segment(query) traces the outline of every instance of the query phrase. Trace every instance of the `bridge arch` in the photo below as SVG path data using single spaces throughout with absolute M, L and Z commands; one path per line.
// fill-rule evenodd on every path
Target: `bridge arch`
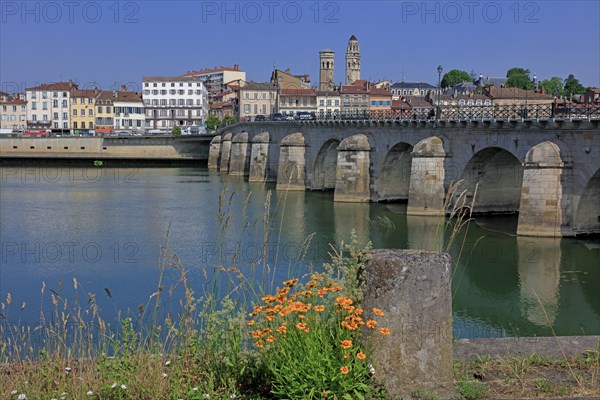
M 331 190 L 335 189 L 336 179 L 336 169 L 338 148 L 340 144 L 340 140 L 336 138 L 329 138 L 321 147 L 314 162 L 312 186 L 312 189 L 319 190 Z
M 473 213 L 505 213 L 518 212 L 519 208 L 523 178 L 523 166 L 517 157 L 510 152 L 500 147 L 487 147 L 477 152 L 470 158 L 463 170 L 457 187 L 453 194 L 455 199 L 465 190 L 466 205 L 473 205 Z
M 408 143 L 402 142 L 393 146 L 387 153 L 380 169 L 377 185 L 377 201 L 391 201 L 400 200 L 404 201 L 408 200 L 412 162 L 412 156 L 413 146 Z
M 580 198 L 575 217 L 574 226 L 575 232 L 596 233 L 600 233 L 600 169 L 598 169 L 588 182 L 584 189 Z

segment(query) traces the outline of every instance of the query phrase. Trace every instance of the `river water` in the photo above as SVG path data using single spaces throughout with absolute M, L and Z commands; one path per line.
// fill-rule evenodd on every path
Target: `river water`
M 160 254 L 176 255 L 178 261 L 188 272 L 186 277 L 199 297 L 211 282 L 218 278 L 217 289 L 222 293 L 238 290 L 240 279 L 236 270 L 265 289 L 292 275 L 301 276 L 311 270 L 320 270 L 333 246 L 350 242 L 353 230 L 361 246 L 371 240 L 373 248 L 417 248 L 432 250 L 447 248 L 456 263 L 453 273 L 453 293 L 454 335 L 459 338 L 516 336 L 561 335 L 600 334 L 600 241 L 596 239 L 554 239 L 517 237 L 515 216 L 478 217 L 448 246 L 448 234 L 440 234 L 440 220 L 435 218 L 406 216 L 404 204 L 361 204 L 333 203 L 333 192 L 276 192 L 272 184 L 251 184 L 243 180 L 208 173 L 206 168 L 124 168 L 40 167 L 0 167 L 0 240 L 2 244 L 0 266 L 0 298 L 4 302 L 9 292 L 13 300 L 7 322 L 35 324 L 50 303 L 46 297 L 51 290 L 84 303 L 93 294 L 106 319 L 137 313 L 139 307 L 148 305 L 150 295 L 156 291 L 161 265 L 166 266 L 164 286 L 175 292 L 165 304 L 165 312 L 176 312 L 180 272 L 168 266 L 175 260 Z M 222 266 L 230 271 L 216 272 L 214 266 Z M 73 287 L 74 278 L 77 282 L 77 293 Z

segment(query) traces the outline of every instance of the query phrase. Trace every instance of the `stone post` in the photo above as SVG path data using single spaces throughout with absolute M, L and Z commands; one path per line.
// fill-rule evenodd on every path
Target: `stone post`
M 336 183 L 334 195 L 334 201 L 339 202 L 370 202 L 370 147 L 367 136 L 358 133 L 343 140 L 338 147 L 337 163 L 336 170 Z
M 286 136 L 281 142 L 280 147 L 280 152 L 276 190 L 297 190 L 304 191 L 306 186 L 305 181 L 305 141 L 302 133 L 295 133 Z
M 420 390 L 439 398 L 449 398 L 452 393 L 453 374 L 452 369 L 452 329 L 451 258 L 447 254 L 406 250 L 373 250 L 370 255 L 365 271 L 365 281 L 366 287 L 363 305 L 366 313 L 371 311 L 373 307 L 383 310 L 385 314 L 380 320 L 378 327 L 388 327 L 391 331 L 391 335 L 381 335 L 377 333 L 373 335 L 373 364 L 376 379 L 383 381 L 391 398 L 410 398 L 413 391 Z
M 444 164 L 446 153 L 443 147 L 443 143 L 441 139 L 437 137 L 431 137 L 421 141 L 415 145 L 412 155 L 412 159 L 407 210 L 407 215 L 444 215 L 445 211 L 444 207 L 445 191 L 444 185 L 445 173 Z
M 249 182 L 265 182 L 267 179 L 269 143 L 270 137 L 269 132 L 263 132 L 256 135 L 252 140 L 252 145 L 250 163 Z
M 224 173 L 228 173 L 229 169 L 229 164 L 231 148 L 232 133 L 226 133 L 221 140 L 221 149 L 220 166 L 219 170 Z
M 208 167 L 208 171 L 218 171 L 219 167 L 220 156 L 221 140 L 221 136 L 219 135 L 214 137 L 211 141 L 209 150 Z
M 249 174 L 250 157 L 249 136 L 247 132 L 243 131 L 240 133 L 235 135 L 232 139 L 230 160 L 229 175 L 236 176 L 244 176 Z

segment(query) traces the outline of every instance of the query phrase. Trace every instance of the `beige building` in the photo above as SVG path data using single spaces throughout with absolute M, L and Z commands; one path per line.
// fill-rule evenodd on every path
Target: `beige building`
M 284 71 L 276 69 L 272 73 L 270 81 L 272 85 L 274 85 L 279 89 L 310 89 L 311 85 L 310 77 L 308 74 L 300 75 L 293 75 L 289 68 Z
M 278 108 L 279 112 L 285 115 L 295 115 L 299 112 L 304 112 L 317 113 L 317 98 L 316 91 L 312 89 L 279 89 Z
M 277 90 L 275 86 L 269 83 L 264 83 L 250 82 L 239 89 L 239 117 L 240 121 L 248 121 L 252 120 L 258 115 L 262 115 L 267 116 L 276 111 L 277 103 Z
M 26 101 L 22 99 L 20 95 L 13 97 L 6 95 L 7 96 L 2 95 L 0 98 L 0 133 L 5 133 L 5 134 L 21 132 L 25 130 L 26 126 Z
M 131 133 L 143 133 L 145 129 L 145 109 L 141 93 L 122 90 L 123 91 L 113 92 L 113 98 L 114 130 L 121 132 L 125 131 Z
M 552 105 L 554 101 L 553 97 L 546 94 L 534 91 L 517 88 L 497 88 L 491 87 L 483 92 L 491 99 L 494 112 L 493 114 L 494 118 L 502 119 L 511 118 L 548 118 L 552 117 Z
M 362 119 L 368 117 L 369 107 L 369 92 L 366 87 L 359 85 L 346 85 L 341 87 L 340 91 L 341 101 L 341 107 L 342 119 Z
M 334 87 L 334 60 L 335 52 L 326 48 L 325 50 L 320 51 L 320 65 L 319 86 L 319 90 L 324 91 L 333 91 Z
M 246 72 L 239 69 L 239 65 L 236 64 L 232 67 L 217 67 L 210 69 L 204 69 L 196 71 L 189 71 L 182 76 L 187 77 L 196 77 L 203 83 L 207 90 L 208 96 L 208 104 L 212 103 L 216 101 L 221 101 L 217 98 L 220 93 L 229 91 L 228 84 L 233 81 L 246 81 Z
M 114 131 L 113 124 L 114 126 L 114 95 L 112 91 L 102 90 L 96 100 L 95 125 L 96 133 L 103 134 L 109 133 Z

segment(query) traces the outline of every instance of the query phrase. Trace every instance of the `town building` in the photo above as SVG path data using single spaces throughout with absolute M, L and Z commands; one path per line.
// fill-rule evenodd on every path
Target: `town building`
M 276 111 L 277 107 L 277 87 L 271 83 L 249 82 L 239 89 L 239 107 L 240 113 L 239 117 L 240 121 L 249 121 L 254 119 L 258 115 L 269 115 Z
M 340 89 L 342 119 L 368 118 L 369 106 L 369 93 L 367 88 L 362 85 L 343 85 Z
M 494 77 L 484 76 L 481 73 L 478 78 L 474 79 L 473 84 L 479 87 L 485 87 L 502 88 L 506 87 L 507 82 L 509 78 L 503 77 Z
M 584 103 L 589 104 L 600 104 L 600 88 L 589 88 L 584 94 Z
M 334 60 L 335 52 L 328 49 L 326 49 L 319 52 L 320 58 L 319 90 L 327 92 L 329 91 L 333 91 L 334 87 Z
M 279 89 L 311 89 L 311 82 L 309 74 L 297 75 L 293 75 L 289 68 L 284 71 L 278 69 L 274 69 L 272 73 L 270 81 L 272 85 L 274 85 Z
M 378 88 L 371 85 L 367 82 L 367 88 L 369 95 L 369 110 L 371 119 L 387 119 L 391 114 L 392 99 L 392 95 L 390 91 L 383 88 Z
M 494 109 L 494 118 L 549 118 L 552 114 L 552 105 L 554 101 L 553 97 L 543 93 L 532 90 L 528 90 L 517 88 L 499 88 L 491 87 L 484 90 L 484 94 L 492 100 L 492 105 Z
M 317 107 L 316 114 L 317 118 L 322 119 L 336 119 L 340 117 L 341 113 L 341 97 L 339 91 L 334 90 L 332 91 L 324 91 L 320 90 L 316 92 L 316 99 Z
M 392 111 L 395 119 L 402 119 L 425 120 L 434 118 L 435 114 L 433 105 L 427 101 L 424 97 L 416 96 L 406 96 L 396 100 L 392 100 Z
M 71 132 L 74 134 L 86 134 L 95 133 L 96 114 L 95 110 L 96 104 L 96 99 L 99 97 L 101 90 L 97 89 L 84 89 L 86 90 L 72 89 L 70 95 L 71 99 L 70 115 L 71 113 Z
M 143 100 L 141 93 L 137 92 L 126 91 L 124 86 L 122 90 L 114 93 L 113 108 L 114 106 L 114 124 L 113 126 L 115 131 L 133 133 L 143 133 L 145 129 L 145 121 L 146 117 Z
M 346 85 L 353 85 L 355 81 L 360 80 L 361 59 L 360 52 L 359 44 L 357 38 L 352 34 L 347 45 L 346 56 Z
M 114 95 L 113 91 L 101 90 L 96 100 L 95 125 L 95 132 L 102 135 L 109 133 L 114 132 Z
M 143 77 L 143 99 L 146 116 L 146 129 L 165 132 L 170 131 L 176 126 L 202 126 L 208 113 L 208 96 L 206 87 L 200 78 L 193 76 L 183 76 L 179 77 Z
M 279 112 L 285 115 L 291 115 L 295 116 L 298 112 L 307 112 L 316 114 L 317 110 L 317 97 L 316 90 L 312 89 L 280 89 L 278 96 L 278 108 Z
M 182 76 L 187 77 L 196 77 L 203 83 L 207 90 L 208 102 L 209 104 L 220 100 L 217 98 L 220 93 L 228 91 L 228 83 L 232 81 L 246 81 L 246 72 L 239 69 L 239 65 L 236 64 L 232 67 L 225 67 L 221 66 L 210 69 L 204 69 L 196 71 L 189 71 Z
M 439 96 L 435 95 L 426 97 L 429 102 L 435 106 L 440 106 L 440 113 L 439 118 L 444 119 L 460 120 L 479 119 L 488 119 L 493 117 L 492 100 L 485 95 L 472 93 L 468 94 L 460 94 L 454 91 L 451 95 L 443 94 Z
M 77 89 L 77 85 L 70 81 L 68 82 L 59 82 L 47 84 L 43 84 L 26 89 L 27 113 L 27 128 L 33 130 L 46 130 L 56 134 L 59 133 L 69 133 L 70 129 L 70 90 Z
M 27 103 L 20 94 L 13 96 L 11 96 L 6 93 L 0 93 L 0 133 L 16 133 L 24 131 L 26 127 Z
M 390 85 L 390 90 L 394 100 L 400 99 L 401 97 L 412 96 L 424 97 L 430 92 L 438 94 L 441 90 L 439 88 L 428 83 L 422 82 L 398 82 Z

